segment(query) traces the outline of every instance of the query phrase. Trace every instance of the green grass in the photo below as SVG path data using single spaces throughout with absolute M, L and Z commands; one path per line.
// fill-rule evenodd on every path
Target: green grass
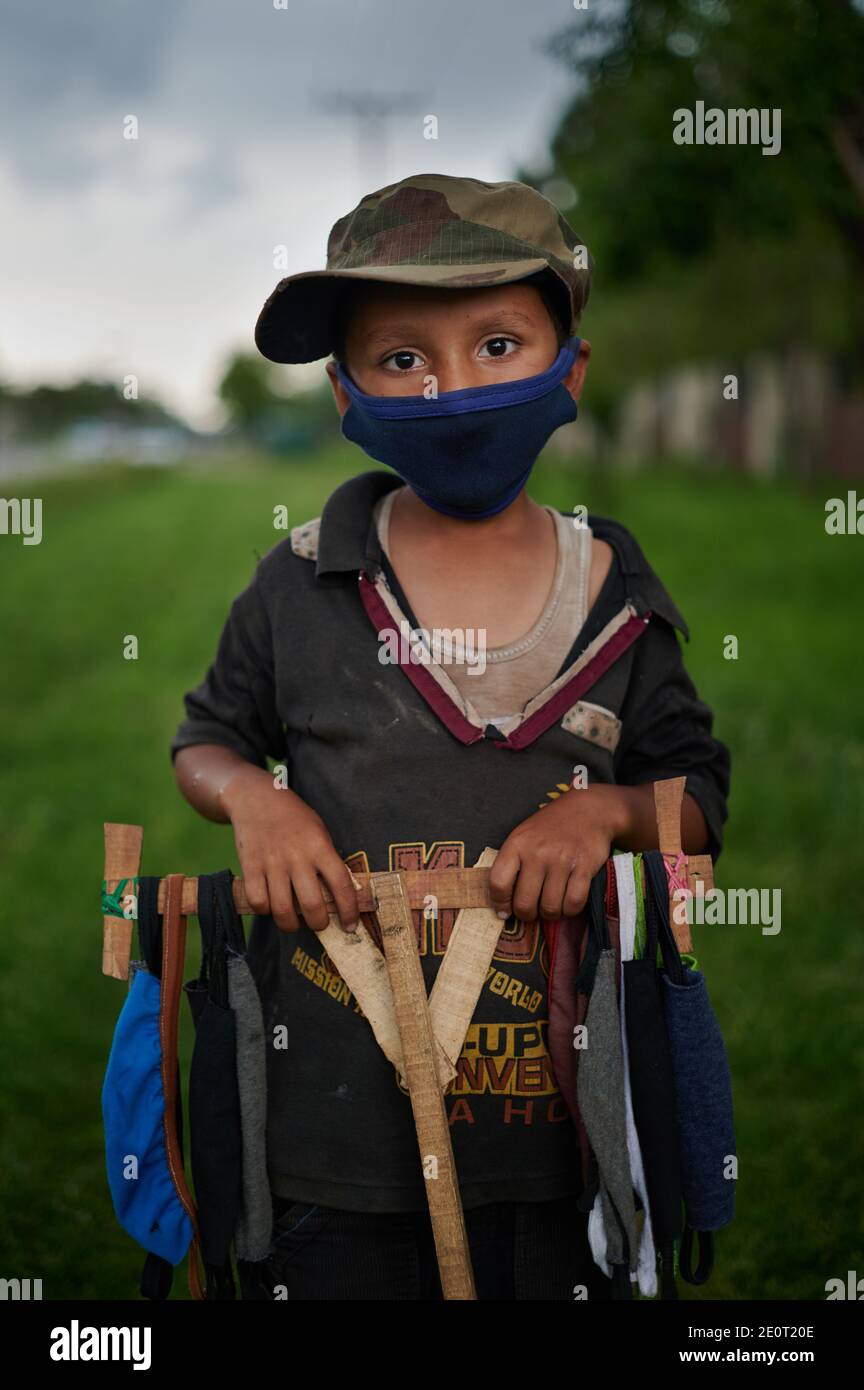
M 37 547 L 0 535 L 2 758 L 0 762 L 0 976 L 6 1040 L 1 1149 L 2 1275 L 42 1278 L 45 1298 L 135 1298 L 142 1255 L 116 1222 L 105 1177 L 100 1089 L 124 985 L 102 976 L 99 900 L 103 820 L 144 824 L 144 872 L 238 870 L 230 829 L 202 821 L 178 795 L 167 749 L 182 712 L 181 694 L 202 678 L 231 599 L 249 581 L 254 562 L 285 534 L 272 528 L 273 507 L 286 503 L 291 525 L 318 515 L 332 488 L 366 463 L 341 449 L 301 466 L 279 466 L 252 459 L 173 470 L 115 467 L 1 490 L 43 498 L 43 542 Z M 803 489 L 705 473 L 578 474 L 546 464 L 534 471 L 531 494 L 566 509 L 579 502 L 628 524 L 681 608 L 693 634 L 684 654 L 699 691 L 716 712 L 715 731 L 733 750 L 731 814 L 717 876 L 720 885 L 782 889 L 782 932 L 770 938 L 751 925 L 695 928 L 696 948 L 731 1055 L 740 1170 L 735 1223 L 717 1236 L 717 1272 L 701 1291 L 681 1286 L 685 1298 L 823 1298 L 826 1278 L 864 1269 L 864 1205 L 861 1201 L 864 935 L 860 849 L 864 827 L 864 732 L 859 625 L 864 537 L 826 537 L 823 504 L 847 485 Z M 723 641 L 731 633 L 739 638 L 738 660 L 724 660 Z M 139 638 L 139 660 L 122 659 L 126 634 Z M 183 1066 L 188 1064 L 191 1029 L 183 1011 Z M 185 1265 L 175 1278 L 175 1296 L 186 1296 Z

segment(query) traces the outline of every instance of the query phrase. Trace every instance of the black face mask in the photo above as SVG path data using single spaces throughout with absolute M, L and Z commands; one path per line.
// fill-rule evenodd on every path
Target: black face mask
M 479 520 L 500 512 L 519 495 L 545 443 L 558 427 L 577 418 L 577 405 L 562 382 L 578 356 L 581 339 L 569 338 L 550 367 L 531 377 L 442 393 L 433 399 L 423 396 L 369 396 L 357 387 L 340 363 L 336 372 L 352 402 L 342 418 L 342 434 L 375 459 L 394 469 L 426 504 L 447 515 Z

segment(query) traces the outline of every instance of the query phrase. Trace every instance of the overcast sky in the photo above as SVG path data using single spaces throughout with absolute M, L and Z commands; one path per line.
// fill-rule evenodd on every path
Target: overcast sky
M 139 378 L 141 392 L 156 394 L 199 426 L 216 423 L 214 388 L 227 352 L 252 346 L 252 329 L 262 303 L 283 273 L 323 266 L 328 230 L 364 193 L 412 173 L 443 172 L 496 180 L 513 176 L 518 163 L 539 164 L 574 79 L 542 51 L 543 41 L 574 19 L 573 0 L 275 0 L 182 0 L 0 0 L 0 278 L 0 377 L 20 384 L 71 380 L 82 374 Z M 331 94 L 369 92 L 407 97 L 407 112 L 387 122 L 388 136 L 375 155 L 359 148 L 355 117 L 325 108 Z M 439 140 L 423 139 L 423 116 L 439 118 Z M 273 247 L 288 246 L 288 272 L 273 268 Z M 123 139 L 124 118 L 138 119 L 139 139 Z

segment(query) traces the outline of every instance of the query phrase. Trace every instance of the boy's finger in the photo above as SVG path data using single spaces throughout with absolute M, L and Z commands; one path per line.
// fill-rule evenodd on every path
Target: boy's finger
M 268 891 L 270 906 L 270 913 L 280 930 L 290 932 L 298 932 L 300 923 L 295 909 L 291 881 L 287 874 L 271 872 L 268 876 Z
M 538 865 L 523 864 L 520 868 L 513 895 L 513 912 L 520 921 L 529 922 L 536 920 L 538 916 L 539 901 L 545 879 L 545 868 Z
M 579 915 L 583 910 L 587 901 L 591 880 L 590 876 L 583 869 L 574 869 L 570 873 L 563 896 L 562 911 L 562 916 L 573 917 Z
M 353 879 L 347 867 L 334 851 L 333 856 L 326 859 L 319 867 L 319 872 L 324 879 L 335 901 L 335 906 L 342 926 L 347 930 L 356 930 L 359 913 L 358 897 Z
M 249 905 L 253 912 L 259 915 L 265 915 L 270 912 L 270 903 L 265 875 L 260 869 L 251 871 L 244 871 L 243 879 L 246 898 Z
M 570 871 L 563 866 L 549 869 L 544 880 L 539 903 L 539 916 L 546 920 L 556 920 L 563 915 L 562 905 Z
M 490 870 L 488 884 L 492 906 L 503 919 L 512 915 L 512 899 L 513 887 L 519 871 L 520 861 L 518 853 L 513 849 L 508 849 L 506 843 L 499 852 Z
M 293 888 L 303 917 L 307 924 L 313 931 L 320 932 L 328 925 L 329 915 L 322 891 L 321 883 L 316 872 L 311 868 L 295 869 L 293 876 Z

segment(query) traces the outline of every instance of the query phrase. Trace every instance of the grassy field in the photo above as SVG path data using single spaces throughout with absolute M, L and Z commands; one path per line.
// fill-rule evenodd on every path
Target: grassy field
M 167 751 L 187 690 L 203 676 L 230 601 L 251 577 L 256 558 L 284 536 L 272 529 L 273 506 L 286 503 L 292 525 L 318 515 L 330 490 L 363 463 L 341 450 L 302 468 L 250 460 L 172 470 L 108 467 L 66 478 L 3 486 L 4 494 L 43 497 L 43 542 L 37 547 L 0 535 L 0 743 L 0 967 L 6 1060 L 1 1089 L 2 1276 L 42 1277 L 44 1298 L 134 1298 L 143 1256 L 115 1221 L 105 1175 L 100 1089 L 124 986 L 100 974 L 102 821 L 131 821 L 145 825 L 144 872 L 238 870 L 230 829 L 203 822 L 177 793 Z M 681 607 L 693 635 L 684 657 L 702 695 L 716 711 L 715 731 L 732 750 L 731 816 L 717 877 L 719 885 L 782 889 L 782 931 L 765 937 L 755 925 L 695 928 L 696 948 L 726 1040 L 733 1074 L 740 1172 L 735 1223 L 717 1236 L 717 1272 L 701 1291 L 682 1286 L 683 1297 L 820 1299 L 827 1278 L 864 1270 L 864 1147 L 862 1143 L 864 926 L 860 845 L 864 836 L 864 730 L 860 633 L 864 538 L 825 535 L 824 502 L 847 485 L 806 490 L 701 473 L 579 474 L 544 464 L 532 475 L 532 495 L 566 509 L 580 502 L 629 526 Z M 122 659 L 126 634 L 139 638 L 139 660 Z M 738 660 L 722 656 L 727 634 L 739 638 Z M 192 1040 L 183 1005 L 184 1075 Z M 175 1296 L 187 1296 L 184 1266 L 175 1279 Z

